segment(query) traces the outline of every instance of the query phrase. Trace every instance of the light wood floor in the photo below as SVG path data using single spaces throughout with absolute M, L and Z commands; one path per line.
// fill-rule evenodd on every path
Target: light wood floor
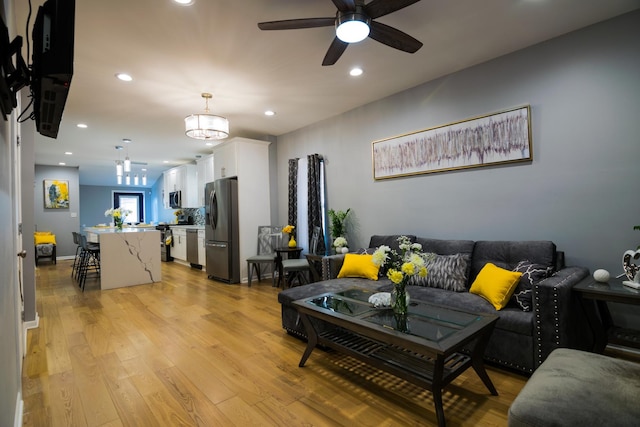
M 286 334 L 281 327 L 277 290 L 266 280 L 249 288 L 245 285 L 227 285 L 206 279 L 204 272 L 173 263 L 163 263 L 163 282 L 155 284 L 101 291 L 96 280 L 88 280 L 85 292 L 81 292 L 70 277 L 71 261 L 59 261 L 57 265 L 42 265 L 37 268 L 37 308 L 40 318 L 40 328 L 28 331 L 28 348 L 23 371 L 24 426 L 429 426 L 436 425 L 435 411 L 430 393 L 340 354 L 315 350 L 303 369 L 297 366 L 305 346 L 303 342 Z M 526 381 L 526 377 L 490 367 L 488 372 L 500 394 L 492 397 L 471 369 L 444 390 L 445 415 L 449 426 L 506 426 L 508 407 Z

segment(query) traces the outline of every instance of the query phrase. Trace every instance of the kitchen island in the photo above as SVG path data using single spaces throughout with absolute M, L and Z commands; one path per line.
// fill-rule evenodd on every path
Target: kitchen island
M 120 231 L 113 227 L 88 227 L 84 229 L 88 242 L 100 243 L 100 286 L 102 290 L 159 282 L 161 278 L 160 232 L 153 227 L 125 227 Z

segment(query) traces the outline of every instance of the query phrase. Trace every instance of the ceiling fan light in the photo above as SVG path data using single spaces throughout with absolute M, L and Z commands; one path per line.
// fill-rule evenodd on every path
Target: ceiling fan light
M 370 20 L 367 16 L 359 13 L 345 13 L 339 15 L 337 20 L 336 35 L 341 41 L 348 43 L 357 43 L 367 38 L 369 34 L 370 30 L 369 24 Z
M 227 138 L 229 134 L 229 121 L 225 118 L 220 116 L 208 114 L 193 114 L 185 118 L 186 135 L 192 138 L 202 140 L 217 140 Z

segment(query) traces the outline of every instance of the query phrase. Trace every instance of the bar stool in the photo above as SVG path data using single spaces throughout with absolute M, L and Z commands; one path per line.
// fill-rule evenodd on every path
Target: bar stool
M 75 278 L 77 281 L 76 273 L 77 275 L 77 270 L 80 264 L 80 260 L 82 251 L 82 248 L 80 242 L 80 233 L 74 232 L 72 232 L 73 238 L 73 242 L 77 245 L 74 260 L 72 267 L 72 269 L 71 276 Z
M 79 287 L 84 291 L 85 284 L 87 276 L 90 272 L 94 272 L 98 278 L 100 275 L 100 248 L 99 244 L 93 243 L 88 243 L 85 235 L 80 234 L 79 236 L 82 249 L 80 261 L 80 265 L 78 269 L 78 275 Z

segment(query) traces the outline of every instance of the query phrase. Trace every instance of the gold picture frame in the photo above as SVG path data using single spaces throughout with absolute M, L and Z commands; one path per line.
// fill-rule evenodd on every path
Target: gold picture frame
M 504 164 L 533 161 L 530 115 L 530 105 L 524 106 L 460 121 L 372 142 L 372 167 L 374 180 L 379 180 L 416 175 Z
M 66 180 L 44 179 L 43 182 L 43 189 L 44 205 L 45 209 L 69 209 L 69 182 Z

